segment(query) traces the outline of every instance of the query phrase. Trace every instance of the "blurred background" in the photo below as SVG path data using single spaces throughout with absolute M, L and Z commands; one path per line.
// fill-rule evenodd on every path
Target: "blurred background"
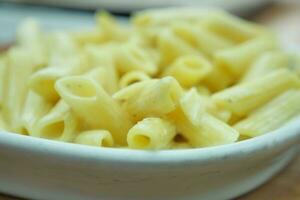
M 284 38 L 288 38 L 294 41 L 300 42 L 300 30 L 299 26 L 300 18 L 300 0 L 214 0 L 191 0 L 187 1 L 177 0 L 92 0 L 0 0 L 0 44 L 2 45 L 13 40 L 15 29 L 22 19 L 29 17 L 34 17 L 38 19 L 45 30 L 62 29 L 68 29 L 87 28 L 93 26 L 93 15 L 96 10 L 106 10 L 118 15 L 123 19 L 130 15 L 131 13 L 142 9 L 173 6 L 188 6 L 211 7 L 217 7 L 225 9 L 233 13 L 246 18 L 266 24 L 280 33 Z
M 288 43 L 296 50 L 300 50 L 300 0 L 199 0 L 188 0 L 184 1 L 180 0 L 0 0 L 0 49 L 10 44 L 14 39 L 15 30 L 18 24 L 24 19 L 28 17 L 33 17 L 39 20 L 44 30 L 69 29 L 79 29 L 92 27 L 94 23 L 93 18 L 95 10 L 106 10 L 111 12 L 118 16 L 121 20 L 125 20 L 131 13 L 142 9 L 173 6 L 182 6 L 217 7 L 225 9 L 232 13 L 243 17 L 266 25 L 275 31 L 284 43 Z M 265 186 L 241 198 L 244 200 L 269 199 L 284 199 L 295 200 L 300 199 L 300 176 L 299 172 L 300 166 L 300 155 L 298 159 L 284 172 Z M 10 198 L 0 194 L 0 199 L 13 200 L 16 198 Z

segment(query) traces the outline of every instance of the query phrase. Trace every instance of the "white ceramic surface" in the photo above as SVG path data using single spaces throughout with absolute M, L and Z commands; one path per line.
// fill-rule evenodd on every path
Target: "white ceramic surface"
M 140 151 L 121 149 L 107 149 L 57 142 L 4 132 L 0 132 L 0 192 L 32 199 L 45 200 L 169 200 L 221 200 L 230 199 L 249 191 L 263 183 L 284 167 L 297 153 L 300 140 L 300 117 L 287 125 L 273 132 L 259 137 L 234 144 L 208 148 L 184 150 L 154 151 Z

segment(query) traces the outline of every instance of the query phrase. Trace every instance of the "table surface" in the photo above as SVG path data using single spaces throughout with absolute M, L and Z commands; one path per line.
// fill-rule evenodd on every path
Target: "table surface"
M 255 190 L 236 199 L 238 200 L 261 200 L 265 199 L 280 200 L 300 200 L 300 155 L 298 155 L 292 163 L 286 168 L 284 170 L 262 186 Z M 254 17 L 256 21 L 263 23 L 269 26 L 274 30 L 279 33 L 280 37 L 287 38 L 292 42 L 300 47 L 300 27 L 298 23 L 300 20 L 300 5 L 284 4 L 277 4 L 270 7 L 261 13 L 258 14 L 258 17 Z M 19 198 L 11 197 L 0 194 L 0 200 L 20 200 Z

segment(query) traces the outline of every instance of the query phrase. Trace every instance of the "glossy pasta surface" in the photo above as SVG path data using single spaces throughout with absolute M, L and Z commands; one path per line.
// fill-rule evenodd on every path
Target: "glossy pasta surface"
M 300 114 L 300 59 L 297 55 L 283 52 L 275 35 L 265 27 L 239 18 L 220 10 L 205 10 L 189 8 L 174 8 L 170 9 L 145 10 L 134 14 L 127 25 L 120 23 L 110 14 L 102 12 L 95 15 L 96 25 L 92 30 L 45 32 L 41 30 L 37 21 L 33 19 L 27 19 L 17 29 L 16 44 L 6 51 L 0 53 L 0 130 L 12 132 L 30 136 L 103 148 L 127 148 L 152 150 L 198 148 L 234 143 L 247 138 L 257 137 L 277 129 Z

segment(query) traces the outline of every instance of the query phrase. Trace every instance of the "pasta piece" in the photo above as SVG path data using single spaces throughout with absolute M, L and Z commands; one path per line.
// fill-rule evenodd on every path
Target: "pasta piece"
M 36 65 L 46 65 L 46 64 L 48 60 L 46 43 L 38 22 L 35 20 L 31 18 L 27 18 L 21 24 L 17 30 L 17 34 L 16 37 L 18 45 L 22 46 L 22 47 L 26 48 L 27 51 L 31 51 L 31 56 L 34 61 Z
M 56 89 L 60 95 L 63 100 L 72 108 L 78 117 L 86 123 L 87 128 L 94 129 L 105 129 L 109 131 L 112 135 L 116 143 L 120 145 L 126 145 L 126 135 L 128 131 L 132 124 L 126 112 L 120 107 L 118 103 L 111 98 L 97 82 L 92 79 L 88 77 L 78 76 L 70 76 L 61 79 L 56 82 Z
M 218 66 L 214 66 L 211 72 L 212 73 L 209 73 L 207 77 L 206 76 L 202 82 L 203 82 L 209 89 L 210 90 L 214 92 L 224 89 L 233 84 L 236 80 L 229 72 L 224 69 Z
M 228 49 L 217 51 L 214 56 L 215 61 L 218 66 L 218 67 L 223 68 L 229 72 L 230 73 L 237 77 L 241 76 L 257 58 L 258 56 L 267 51 L 276 49 L 277 48 L 277 44 L 273 37 L 268 36 L 270 37 L 262 37 L 253 39 L 241 44 Z
M 122 90 L 117 91 L 113 96 L 113 98 L 121 102 L 123 102 L 127 101 L 131 98 L 138 95 L 147 85 L 151 85 L 157 82 L 157 80 L 155 79 L 150 79 L 152 80 L 148 80 L 140 82 L 133 84 L 121 89 Z
M 138 27 L 146 27 L 161 26 L 161 27 L 165 26 L 170 25 L 175 22 L 182 21 L 188 23 L 196 23 L 203 20 L 208 14 L 221 12 L 220 11 L 220 10 L 215 9 L 191 8 L 193 7 L 187 8 L 186 7 L 182 8 L 178 7 L 174 8 L 170 7 L 171 8 L 157 9 L 149 9 L 138 12 L 134 14 L 133 20 L 133 24 Z
M 105 39 L 109 41 L 113 40 L 120 41 L 125 41 L 128 37 L 130 33 L 130 31 L 127 27 L 121 26 L 117 22 L 114 18 L 113 16 L 106 12 L 102 12 L 104 11 L 96 13 L 96 20 L 97 26 L 102 33 Z
M 178 82 L 184 87 L 192 87 L 192 86 L 197 84 L 198 83 L 203 79 L 211 72 L 212 68 L 212 66 L 208 60 L 201 56 L 191 55 L 188 55 L 177 58 L 174 62 L 170 67 L 166 68 L 164 72 L 163 71 L 163 76 L 172 76 L 177 79 Z
M 240 132 L 242 136 L 255 137 L 267 133 L 276 129 L 280 127 L 300 113 L 300 90 L 289 90 L 274 99 L 268 103 L 252 113 L 245 119 L 241 121 L 234 125 L 234 128 Z
M 257 59 L 249 69 L 242 79 L 242 82 L 251 81 L 258 78 L 268 74 L 274 70 L 282 68 L 288 67 L 290 62 L 290 57 L 288 54 L 279 52 L 266 52 Z
M 174 125 L 166 120 L 158 118 L 146 118 L 139 122 L 130 129 L 128 133 L 127 139 L 128 145 L 130 148 L 139 149 L 165 149 L 169 148 L 172 141 L 172 140 L 176 134 L 176 130 Z
M 39 67 L 34 61 L 31 55 L 31 52 L 24 48 L 17 47 L 15 48 L 11 48 L 7 54 L 7 68 L 5 84 L 6 87 L 4 92 L 3 111 L 4 118 L 6 119 L 9 126 L 11 127 L 12 131 L 19 132 L 21 131 L 21 114 L 25 100 L 28 90 L 27 83 L 29 76 Z
M 163 31 L 158 35 L 158 39 L 157 44 L 159 52 L 161 56 L 160 66 L 164 68 L 170 64 L 177 58 L 184 55 L 199 55 L 200 53 L 182 39 L 175 35 L 173 31 L 169 29 Z
M 73 142 L 73 141 L 77 135 L 77 132 L 79 127 L 79 123 L 76 117 L 70 111 L 70 107 L 62 100 L 61 100 L 53 107 L 49 113 L 44 116 L 38 121 L 34 127 L 33 131 L 32 136 L 55 140 L 58 140 L 66 142 Z
M 283 69 L 281 70 L 277 70 L 259 79 L 254 82 L 248 82 L 241 84 L 239 84 L 214 94 L 212 98 L 215 103 L 222 108 L 228 109 L 230 111 L 234 114 L 240 116 L 245 116 L 251 112 L 267 102 L 271 99 L 290 88 L 299 87 L 299 78 L 294 74 L 287 70 Z
M 187 42 L 192 46 L 196 48 L 200 51 L 202 52 L 209 57 L 212 57 L 214 52 L 218 50 L 224 49 L 233 46 L 232 42 L 229 41 L 219 36 L 214 33 L 207 30 L 201 27 L 195 27 L 184 22 L 182 23 L 175 23 L 172 28 L 174 31 L 174 33 Z
M 52 34 L 46 39 L 49 53 L 49 64 L 51 65 L 55 65 L 59 64 L 63 62 L 63 64 L 66 58 L 70 59 L 74 57 L 74 55 L 78 55 L 80 53 L 80 49 L 73 38 L 70 36 L 72 35 L 65 32 L 56 32 Z
M 88 63 L 87 62 L 85 58 L 85 57 L 78 56 L 80 57 L 75 57 L 71 59 L 66 59 L 65 62 L 55 66 L 48 67 L 38 71 L 31 76 L 28 82 L 30 89 L 31 89 L 38 94 L 44 98 L 48 101 L 53 102 L 57 102 L 59 98 L 59 96 L 56 91 L 54 87 L 56 81 L 61 78 L 65 76 L 72 75 L 80 74 L 83 73 L 89 69 Z
M 196 85 L 197 92 L 202 95 L 206 96 L 210 96 L 211 95 L 211 91 L 206 87 L 202 85 L 198 85 L 197 87 Z
M 258 25 L 233 16 L 233 15 L 228 14 L 225 12 L 217 12 L 219 13 L 214 13 L 207 15 L 206 15 L 205 19 L 202 20 L 202 26 L 203 26 L 211 31 L 216 33 L 223 37 L 233 41 L 237 43 L 241 43 L 246 41 L 268 33 L 268 31 L 263 27 Z
M 142 81 L 149 80 L 151 79 L 150 76 L 143 72 L 139 71 L 133 71 L 129 72 L 124 75 L 123 76 L 120 80 L 119 84 L 120 86 L 120 88 L 124 88 L 134 83 Z
M 195 101 L 195 97 L 192 92 L 189 92 L 183 96 L 180 101 L 180 107 L 177 107 L 175 111 L 171 112 L 168 116 L 177 125 L 177 129 L 182 136 L 187 139 L 190 144 L 194 147 L 202 147 L 219 145 L 231 143 L 236 142 L 239 136 L 239 133 L 224 122 L 220 120 L 205 112 L 205 110 L 199 99 Z
M 117 44 L 111 43 L 104 45 L 90 45 L 86 46 L 85 51 L 89 60 L 90 65 L 93 67 L 98 67 L 105 68 L 107 75 L 106 80 L 108 81 L 105 83 L 105 87 L 106 91 L 110 94 L 112 94 L 115 92 L 119 89 L 118 84 L 119 77 L 116 69 L 115 58 L 116 50 L 115 45 Z
M 40 120 L 45 114 L 49 112 L 52 107 L 52 103 L 51 105 L 50 103 L 45 101 L 42 97 L 32 91 L 29 91 L 27 95 L 27 96 L 22 113 L 21 118 L 23 129 L 23 134 L 25 134 L 32 135 L 34 127 L 38 120 Z
M 156 116 L 159 117 L 164 115 L 174 110 L 178 103 L 179 99 L 183 93 L 183 91 L 181 87 L 175 79 L 171 77 L 164 77 L 164 78 L 156 80 L 145 81 L 131 85 L 141 91 L 137 93 L 135 89 L 133 92 L 126 93 L 127 97 L 125 100 L 123 97 L 123 106 L 131 116 L 134 121 L 138 121 L 146 117 Z M 143 88 L 138 88 L 140 83 Z
M 93 146 L 104 147 L 113 147 L 114 145 L 113 137 L 112 136 L 110 132 L 106 130 L 92 130 L 88 131 L 84 131 L 78 134 L 78 135 L 75 140 L 75 143 Z
M 140 46 L 135 43 L 126 43 L 123 45 L 121 45 L 117 54 L 116 60 L 118 68 L 118 70 L 122 73 L 126 73 L 131 71 L 138 70 L 142 71 L 150 75 L 155 75 L 153 74 L 157 73 L 158 67 L 154 60 L 149 53 Z
M 81 31 L 73 32 L 72 31 L 71 36 L 76 43 L 80 46 L 83 47 L 90 44 L 100 44 L 106 42 L 106 39 L 103 33 L 98 30 L 93 30 L 89 31 L 85 30 L 86 31 Z

